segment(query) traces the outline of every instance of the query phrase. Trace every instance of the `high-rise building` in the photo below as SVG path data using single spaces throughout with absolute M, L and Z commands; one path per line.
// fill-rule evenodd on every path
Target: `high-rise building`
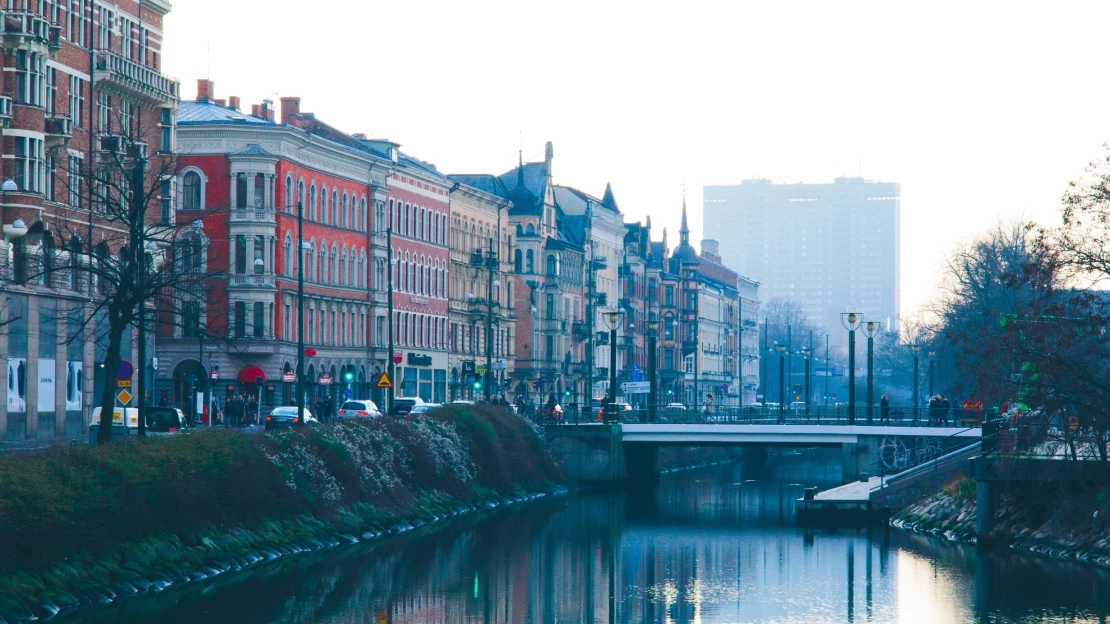
M 900 305 L 899 275 L 900 261 L 900 184 L 842 177 L 829 184 L 774 184 L 764 179 L 746 180 L 738 185 L 704 187 L 704 230 L 708 236 L 730 243 L 721 247 L 722 262 L 732 269 L 760 283 L 761 299 L 790 298 L 800 303 L 810 321 L 830 328 L 839 327 L 839 313 L 846 311 L 863 312 L 865 319 L 881 321 L 884 327 L 896 328 Z

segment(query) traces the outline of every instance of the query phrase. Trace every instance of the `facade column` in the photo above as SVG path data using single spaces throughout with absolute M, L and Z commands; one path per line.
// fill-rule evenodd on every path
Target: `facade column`
M 57 300 L 57 318 L 55 370 L 55 437 L 61 438 L 66 435 L 68 415 L 67 404 L 68 356 L 67 346 L 69 326 L 68 319 L 69 306 L 75 304 L 62 300 Z
M 238 172 L 232 171 L 230 175 L 230 190 L 229 203 L 231 208 L 239 208 L 236 204 L 237 196 L 238 176 Z
M 39 296 L 27 296 L 27 302 L 28 328 L 26 374 L 26 425 L 27 439 L 38 439 L 38 401 L 39 357 Z

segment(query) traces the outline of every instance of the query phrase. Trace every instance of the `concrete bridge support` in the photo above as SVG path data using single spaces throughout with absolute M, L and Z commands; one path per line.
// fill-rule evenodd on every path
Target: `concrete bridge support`
M 627 477 L 631 482 L 642 482 L 651 481 L 660 477 L 660 449 L 657 445 L 632 444 L 625 446 L 624 453 Z
M 978 544 L 982 544 L 990 539 L 990 535 L 994 527 L 994 521 L 999 505 L 998 483 L 990 481 L 977 481 L 976 488 L 976 531 Z
M 546 434 L 552 450 L 564 467 L 569 478 L 577 482 L 594 483 L 620 481 L 628 477 L 626 465 L 621 425 L 560 425 L 546 427 Z

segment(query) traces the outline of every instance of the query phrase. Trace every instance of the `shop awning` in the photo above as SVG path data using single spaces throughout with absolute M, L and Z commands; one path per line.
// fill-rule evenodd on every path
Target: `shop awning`
M 264 383 L 265 379 L 265 375 L 262 369 L 255 365 L 246 365 L 238 372 L 238 380 L 243 383 L 255 383 L 260 378 Z

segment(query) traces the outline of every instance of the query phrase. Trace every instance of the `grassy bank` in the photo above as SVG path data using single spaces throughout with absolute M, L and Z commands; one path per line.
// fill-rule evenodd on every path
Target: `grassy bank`
M 11 621 L 138 592 L 161 589 L 170 584 L 199 579 L 299 551 L 336 545 L 521 496 L 526 491 L 549 488 L 560 476 L 535 428 L 506 410 L 489 406 L 450 406 L 421 419 L 344 422 L 296 432 L 289 430 L 256 435 L 221 431 L 205 431 L 94 448 L 76 447 L 54 449 L 34 456 L 0 456 L 0 621 Z
M 1002 492 L 994 529 L 990 536 L 992 542 L 1036 554 L 1110 567 L 1110 489 L 1088 487 L 1062 487 L 1058 484 L 1027 484 Z M 899 512 L 891 521 L 893 525 L 907 530 L 934 535 L 953 541 L 976 542 L 975 480 L 969 477 L 962 476 L 949 481 L 935 494 Z

